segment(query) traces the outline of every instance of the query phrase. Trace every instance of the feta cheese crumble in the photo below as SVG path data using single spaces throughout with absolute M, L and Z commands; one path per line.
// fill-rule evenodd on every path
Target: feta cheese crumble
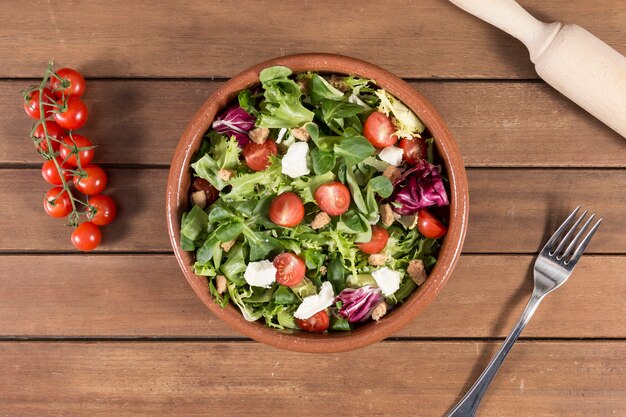
M 307 163 L 307 156 L 309 152 L 309 148 L 307 142 L 296 142 L 291 145 L 282 159 L 282 173 L 292 178 L 296 178 L 311 173 Z
M 387 146 L 382 150 L 378 156 L 382 160 L 394 166 L 398 166 L 401 164 L 402 160 L 403 153 L 403 149 L 393 146 Z
M 389 296 L 396 292 L 399 289 L 401 280 L 401 274 L 398 272 L 388 268 L 389 267 L 383 267 L 371 273 L 376 282 L 378 286 L 382 291 L 385 296 Z
M 330 282 L 327 281 L 322 283 L 321 289 L 318 294 L 305 297 L 294 313 L 294 317 L 300 319 L 307 319 L 319 312 L 327 308 L 333 304 L 335 298 L 332 286 Z
M 258 287 L 269 288 L 274 281 L 275 283 L 277 269 L 274 267 L 273 263 L 267 260 L 263 260 L 258 262 L 250 262 L 247 266 L 244 274 L 244 278 L 249 285 Z

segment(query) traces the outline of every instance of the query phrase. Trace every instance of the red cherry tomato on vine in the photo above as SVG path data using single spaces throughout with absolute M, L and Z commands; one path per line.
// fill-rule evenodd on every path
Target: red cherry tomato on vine
M 43 179 L 47 182 L 52 185 L 61 185 L 62 181 L 58 171 L 55 164 L 53 160 L 47 160 L 42 166 L 41 170 Z M 56 156 L 55 159 L 63 171 L 63 176 L 66 182 L 70 180 L 72 174 L 70 171 L 72 168 L 65 164 L 63 164 L 63 160 L 58 156 Z
M 397 138 L 394 134 L 396 130 L 397 130 L 388 116 L 380 112 L 376 111 L 369 115 L 364 124 L 364 135 L 369 142 L 376 148 L 382 148 L 396 144 Z
M 447 227 L 429 212 L 426 210 L 420 210 L 418 213 L 418 224 L 417 224 L 419 232 L 427 238 L 431 238 L 435 239 L 444 236 L 447 232 Z
M 324 212 L 332 216 L 337 216 L 343 214 L 348 210 L 350 203 L 350 193 L 347 187 L 340 182 L 329 182 L 318 187 L 314 194 L 315 201 L 321 209 Z
M 264 171 L 269 165 L 269 159 L 270 155 L 277 155 L 277 147 L 275 142 L 269 139 L 262 144 L 258 144 L 251 141 L 243 149 L 242 153 L 249 168 L 254 171 Z
M 304 260 L 293 253 L 286 252 L 278 255 L 274 258 L 273 265 L 277 269 L 276 276 L 276 281 L 280 284 L 285 286 L 292 287 L 300 283 L 304 279 L 306 271 L 306 266 Z
M 72 207 L 71 200 L 67 192 L 61 187 L 54 187 L 47 191 L 43 203 L 44 209 L 49 216 L 56 218 L 61 218 L 69 215 L 72 211 Z
M 28 94 L 24 103 L 24 109 L 27 114 L 32 118 L 39 121 L 41 117 L 40 112 L 40 90 L 34 90 Z M 49 117 L 54 109 L 53 105 L 55 96 L 51 90 L 47 88 L 43 88 L 43 97 L 41 98 L 44 106 L 45 118 Z
M 107 182 L 107 177 L 105 172 L 99 166 L 94 164 L 81 167 L 85 174 L 82 178 L 79 174 L 75 174 L 73 179 L 74 185 L 78 191 L 90 196 L 100 194 L 106 188 Z
M 63 79 L 61 80 L 53 76 L 51 79 L 51 88 L 58 98 L 65 96 L 74 96 L 79 98 L 83 96 L 85 88 L 85 78 L 77 71 L 70 68 L 62 68 L 55 72 Z
M 357 243 L 357 245 L 361 251 L 367 254 L 376 254 L 382 251 L 385 247 L 389 238 L 389 234 L 387 230 L 381 226 L 374 225 L 372 228 L 372 236 L 370 242 Z
M 328 329 L 330 320 L 328 313 L 324 310 L 323 310 L 304 320 L 300 319 L 294 319 L 299 328 L 305 331 L 312 332 L 322 332 Z
M 117 210 L 117 206 L 113 199 L 105 195 L 96 195 L 88 198 L 88 204 L 96 210 L 95 214 L 88 214 L 89 220 L 94 224 L 98 226 L 103 226 L 109 224 L 116 218 Z
M 77 168 L 78 164 L 76 154 L 73 152 L 75 148 L 85 148 L 93 146 L 92 142 L 84 136 L 74 133 L 70 136 L 66 136 L 63 141 L 63 144 L 60 146 L 59 151 L 61 156 L 66 163 Z M 81 166 L 85 166 L 89 164 L 94 157 L 94 148 L 86 149 L 78 150 L 78 156 Z
M 52 121 L 44 121 L 47 133 L 50 138 L 52 148 L 55 152 L 59 150 L 60 143 L 65 136 L 66 132 L 56 123 Z M 48 152 L 48 146 L 45 138 L 45 134 L 43 124 L 39 123 L 33 132 L 33 137 L 41 140 L 37 145 L 37 150 L 43 153 Z
M 75 130 L 81 128 L 86 123 L 88 116 L 87 108 L 83 101 L 76 97 L 70 96 L 66 101 L 65 105 L 63 105 L 63 100 L 58 100 L 57 102 L 60 107 L 58 112 L 53 113 L 54 120 L 63 128 L 69 130 Z
M 414 165 L 418 163 L 421 159 L 426 159 L 427 155 L 427 147 L 426 143 L 424 139 L 415 137 L 416 138 L 402 138 L 399 145 L 403 150 L 403 159 L 409 164 Z
M 276 197 L 270 204 L 269 211 L 269 216 L 271 221 L 276 224 L 283 227 L 295 227 L 303 220 L 305 212 L 302 201 L 294 192 L 285 192 Z
M 78 249 L 82 251 L 90 251 L 96 248 L 100 244 L 101 240 L 101 232 L 99 227 L 90 222 L 84 222 L 75 229 L 71 235 L 71 241 L 74 246 Z

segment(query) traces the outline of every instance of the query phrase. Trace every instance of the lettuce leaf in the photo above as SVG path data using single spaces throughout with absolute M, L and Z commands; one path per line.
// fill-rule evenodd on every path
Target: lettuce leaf
M 299 85 L 287 76 L 291 75 L 291 70 L 285 67 L 272 67 L 261 70 L 260 79 L 264 92 L 264 100 L 260 103 L 261 111 L 256 124 L 260 127 L 275 128 L 291 128 L 298 127 L 313 120 L 314 113 L 306 108 L 301 101 L 302 93 Z

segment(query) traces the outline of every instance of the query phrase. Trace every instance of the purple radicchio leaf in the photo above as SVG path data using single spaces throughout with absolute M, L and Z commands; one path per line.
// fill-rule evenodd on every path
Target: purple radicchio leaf
M 403 173 L 394 184 L 395 191 L 390 200 L 400 206 L 392 205 L 393 210 L 399 214 L 404 215 L 411 215 L 424 208 L 432 206 L 444 206 L 449 204 L 448 197 L 441 178 L 441 167 L 432 165 L 427 160 L 421 160 L 416 166 Z
M 367 285 L 356 289 L 346 288 L 336 297 L 335 301 L 342 301 L 342 307 L 338 312 L 342 317 L 346 318 L 348 322 L 352 323 L 365 321 L 370 318 L 373 310 L 383 299 L 382 291 L 377 287 L 371 285 Z
M 237 139 L 239 146 L 243 148 L 249 141 L 248 132 L 254 128 L 256 118 L 245 111 L 244 109 L 237 105 L 234 105 L 227 109 L 216 118 L 212 124 L 212 128 L 218 133 L 225 135 L 229 137 L 233 136 Z

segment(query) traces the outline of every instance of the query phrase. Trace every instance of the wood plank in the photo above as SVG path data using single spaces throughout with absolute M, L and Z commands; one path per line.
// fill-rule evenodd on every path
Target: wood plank
M 0 337 L 203 337 L 220 338 L 242 337 L 208 312 L 184 280 L 173 255 L 52 256 L 5 256 L 0 257 L 0 318 Z M 523 308 L 532 290 L 532 256 L 486 256 L 464 255 L 444 290 L 428 309 L 394 337 L 443 338 L 505 337 Z M 626 256 L 589 256 L 582 259 L 575 273 L 565 286 L 547 298 L 523 334 L 524 338 L 626 338 L 626 306 L 623 302 L 626 284 L 622 274 L 626 267 Z
M 240 3 L 194 0 L 185 2 L 182 8 L 178 3 L 158 4 L 146 0 L 130 2 L 119 0 L 105 2 L 87 1 L 71 3 L 66 0 L 52 3 L 32 2 L 15 7 L 9 1 L 0 4 L 0 14 L 12 17 L 6 20 L 0 45 L 0 77 L 38 77 L 49 59 L 54 58 L 62 65 L 77 67 L 91 77 L 192 77 L 231 76 L 259 61 L 286 54 L 315 51 L 346 54 L 374 62 L 403 77 L 490 78 L 536 78 L 526 50 L 520 42 L 446 2 L 427 0 L 416 2 L 397 0 L 385 2 L 382 8 L 380 2 L 339 3 L 331 0 L 308 2 L 291 1 L 278 4 L 269 0 L 250 2 L 243 8 Z M 618 0 L 585 1 L 557 0 L 546 2 L 539 0 L 525 0 L 520 3 L 546 21 L 576 22 L 584 26 L 622 53 L 626 53 L 626 3 Z
M 420 92 L 428 98 L 444 117 L 458 142 L 467 166 L 499 166 L 508 167 L 549 166 L 626 167 L 626 150 L 624 139 L 543 83 L 430 81 L 410 83 Z M 153 164 L 168 165 L 179 137 L 188 121 L 200 105 L 221 83 L 209 81 L 189 81 L 89 80 L 86 100 L 92 115 L 83 133 L 98 143 L 97 160 L 109 164 Z M 22 110 L 19 91 L 29 83 L 22 81 L 0 81 L 0 164 L 26 164 L 40 163 L 41 159 L 27 138 L 31 123 Z
M 12 343 L 0 343 L 0 397 L 3 405 L 1 413 L 6 416 L 106 415 L 127 416 L 167 415 L 176 416 L 200 416 L 208 413 L 223 416 L 259 415 L 292 416 L 296 409 L 299 416 L 383 416 L 442 415 L 457 399 L 483 368 L 497 345 L 493 343 L 456 342 L 429 342 L 383 343 L 345 354 L 312 356 L 282 351 L 253 343 Z M 520 342 L 515 346 L 482 402 L 480 416 L 623 416 L 626 409 L 626 351 L 622 342 Z
M 589 253 L 626 253 L 626 237 L 621 229 L 626 222 L 626 195 L 618 190 L 626 190 L 626 170 L 617 170 L 469 169 L 470 193 L 470 222 L 464 250 L 468 252 L 503 253 L 535 253 L 572 209 L 579 203 L 607 219 L 588 249 Z M 103 229 L 103 243 L 99 250 L 110 251 L 171 251 L 166 232 L 164 206 L 167 169 L 108 169 L 109 185 L 107 192 L 115 198 L 119 206 L 118 220 Z M 42 181 L 39 170 L 31 169 L 1 169 L 0 174 L 0 222 L 3 232 L 0 236 L 0 251 L 73 251 L 69 238 L 70 230 L 62 226 L 62 221 L 47 217 L 40 206 L 48 184 Z

